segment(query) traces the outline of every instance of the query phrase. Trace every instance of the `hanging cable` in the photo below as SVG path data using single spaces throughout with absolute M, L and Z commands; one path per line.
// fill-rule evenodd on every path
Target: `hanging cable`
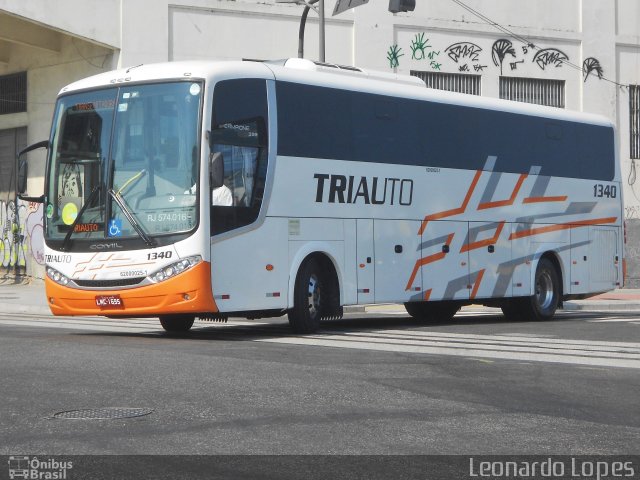
M 460 0 L 451 0 L 456 4 L 488 24 L 510 37 L 520 42 L 534 50 L 540 50 L 542 49 L 528 39 L 518 34 L 506 27 L 494 21 L 485 15 L 469 6 Z M 581 66 L 575 64 L 568 60 L 562 60 L 562 63 L 580 71 L 583 75 L 585 73 L 585 69 Z M 600 79 L 613 84 L 621 88 L 627 88 L 627 85 L 618 82 L 602 76 Z

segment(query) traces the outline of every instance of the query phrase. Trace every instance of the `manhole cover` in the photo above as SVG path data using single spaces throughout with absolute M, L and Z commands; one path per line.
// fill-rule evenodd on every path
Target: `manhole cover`
M 135 408 L 113 407 L 106 408 L 84 409 L 66 411 L 55 413 L 52 417 L 60 419 L 78 419 L 82 420 L 86 419 L 90 420 L 99 419 L 117 419 L 144 416 L 152 413 L 155 409 L 145 408 Z

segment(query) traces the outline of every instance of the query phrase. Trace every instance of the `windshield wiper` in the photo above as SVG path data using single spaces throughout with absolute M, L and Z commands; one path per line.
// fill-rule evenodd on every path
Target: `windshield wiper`
M 113 198 L 116 203 L 120 208 L 124 214 L 126 218 L 131 225 L 138 234 L 149 247 L 154 247 L 155 243 L 144 231 L 135 218 L 135 217 L 119 193 L 114 191 L 113 189 L 109 189 L 108 194 Z
M 75 219 L 71 225 L 69 230 L 66 234 L 60 249 L 65 252 L 68 243 L 71 237 L 74 232 L 76 226 L 87 208 L 93 201 L 95 197 L 101 189 L 101 185 L 96 185 L 93 189 L 83 205 L 79 211 Z

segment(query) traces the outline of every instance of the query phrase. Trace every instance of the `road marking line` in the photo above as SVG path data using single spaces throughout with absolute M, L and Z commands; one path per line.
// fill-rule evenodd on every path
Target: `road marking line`
M 490 335 L 472 334 L 464 334 L 440 332 L 405 330 L 375 330 L 363 332 L 367 334 L 388 335 L 429 338 L 441 338 L 467 340 L 486 340 L 509 341 L 528 344 L 534 339 L 537 343 L 572 345 L 595 345 L 607 347 L 640 348 L 640 343 L 626 342 L 617 342 L 597 341 L 566 339 L 512 336 L 495 334 Z M 326 331 L 326 333 L 333 334 L 338 334 L 342 333 L 349 334 L 356 334 L 362 332 L 344 332 Z
M 124 319 L 120 320 L 96 318 L 97 317 L 62 317 L 40 318 L 28 318 L 23 320 L 18 317 L 8 318 L 5 316 L 0 316 L 0 324 L 14 326 L 22 326 L 48 328 L 65 328 L 77 330 L 112 331 L 143 331 L 147 332 L 163 331 L 158 319 Z M 248 321 L 237 321 L 225 323 L 220 323 L 201 321 L 196 321 L 193 328 L 199 330 L 205 328 L 221 328 L 239 326 L 249 326 L 267 325 L 264 323 L 259 323 Z
M 595 320 L 587 320 L 587 322 L 592 323 L 599 323 L 618 322 L 625 322 L 634 323 L 638 321 L 637 317 L 631 318 L 626 318 L 619 317 L 615 318 L 611 318 Z
M 258 342 L 313 346 L 317 346 L 404 353 L 411 353 L 467 357 L 490 358 L 510 360 L 521 360 L 537 362 L 598 366 L 621 367 L 640 369 L 640 360 L 621 358 L 607 358 L 582 356 L 506 351 L 489 351 L 472 348 L 464 349 L 442 346 L 438 347 L 417 345 L 376 344 L 351 341 L 341 341 L 301 337 L 289 337 L 287 338 L 254 339 Z
M 441 338 L 437 339 L 402 339 L 392 336 L 384 336 L 380 337 L 369 335 L 362 335 L 355 333 L 346 332 L 341 335 L 307 335 L 303 337 L 320 340 L 331 340 L 339 342 L 354 342 L 372 344 L 386 344 L 416 346 L 430 346 L 437 347 L 444 346 L 448 348 L 463 349 L 472 347 L 476 350 L 539 353 L 551 353 L 559 355 L 586 355 L 602 357 L 612 357 L 634 359 L 640 360 L 640 344 L 622 349 L 608 350 L 594 342 L 594 345 L 585 345 L 578 348 L 570 344 L 546 344 L 541 347 L 529 344 L 525 345 L 514 343 L 504 342 L 500 343 L 478 339 L 471 341 Z

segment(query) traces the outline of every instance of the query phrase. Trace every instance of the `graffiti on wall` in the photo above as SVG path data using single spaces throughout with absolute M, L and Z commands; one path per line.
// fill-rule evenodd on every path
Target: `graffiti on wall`
M 458 65 L 458 70 L 461 72 L 468 72 L 472 70 L 476 72 L 481 72 L 488 66 L 480 64 L 480 53 L 484 50 L 479 46 L 470 42 L 459 42 L 449 46 L 444 50 L 448 57 L 448 58 Z
M 28 262 L 32 261 L 39 265 L 44 265 L 43 209 L 42 204 L 29 202 L 0 201 L 0 268 L 8 269 L 17 267 L 25 270 Z
M 640 219 L 640 206 L 638 205 L 633 205 L 629 206 L 625 205 L 625 219 Z
M 590 57 L 585 59 L 583 63 L 584 82 L 586 82 L 590 74 L 595 73 L 600 81 L 604 75 L 604 71 L 599 61 L 596 58 Z
M 429 44 L 429 39 L 425 39 L 425 33 L 417 34 L 411 42 L 412 59 L 417 60 L 428 60 L 431 67 L 435 70 L 440 70 L 441 65 L 437 60 L 441 52 L 439 51 L 435 51 Z
M 391 68 L 397 68 L 399 65 L 399 61 L 400 57 L 404 55 L 401 48 L 397 44 L 391 46 L 387 52 L 387 59 L 389 62 Z
M 484 57 L 488 56 L 482 47 L 470 41 L 460 41 L 452 44 L 443 49 L 438 49 L 432 45 L 425 32 L 415 34 L 409 46 L 411 53 L 411 60 L 426 63 L 426 69 L 436 71 L 443 70 L 443 60 L 453 63 L 452 67 L 461 72 L 483 73 L 487 69 L 490 62 L 486 62 Z M 504 74 L 505 67 L 513 71 L 525 64 L 533 64 L 543 71 L 548 71 L 562 67 L 566 64 L 570 64 L 570 57 L 564 52 L 556 48 L 539 48 L 531 42 L 516 48 L 511 40 L 499 37 L 492 45 L 490 54 L 493 65 L 500 69 L 500 75 Z M 594 76 L 601 80 L 604 76 L 604 71 L 599 61 L 593 57 L 585 59 L 581 68 L 586 82 L 590 76 Z M 400 67 L 400 59 L 404 54 L 400 45 L 394 43 L 387 51 L 387 58 L 391 69 Z
M 542 70 L 550 66 L 557 68 L 562 67 L 564 63 L 570 59 L 564 52 L 554 48 L 548 48 L 540 50 L 534 55 L 533 62 L 537 64 Z
M 500 67 L 500 75 L 503 75 L 503 65 L 505 58 L 509 55 L 516 59 L 516 52 L 513 46 L 512 42 L 506 39 L 500 39 L 493 43 L 492 50 L 492 58 L 494 65 Z

